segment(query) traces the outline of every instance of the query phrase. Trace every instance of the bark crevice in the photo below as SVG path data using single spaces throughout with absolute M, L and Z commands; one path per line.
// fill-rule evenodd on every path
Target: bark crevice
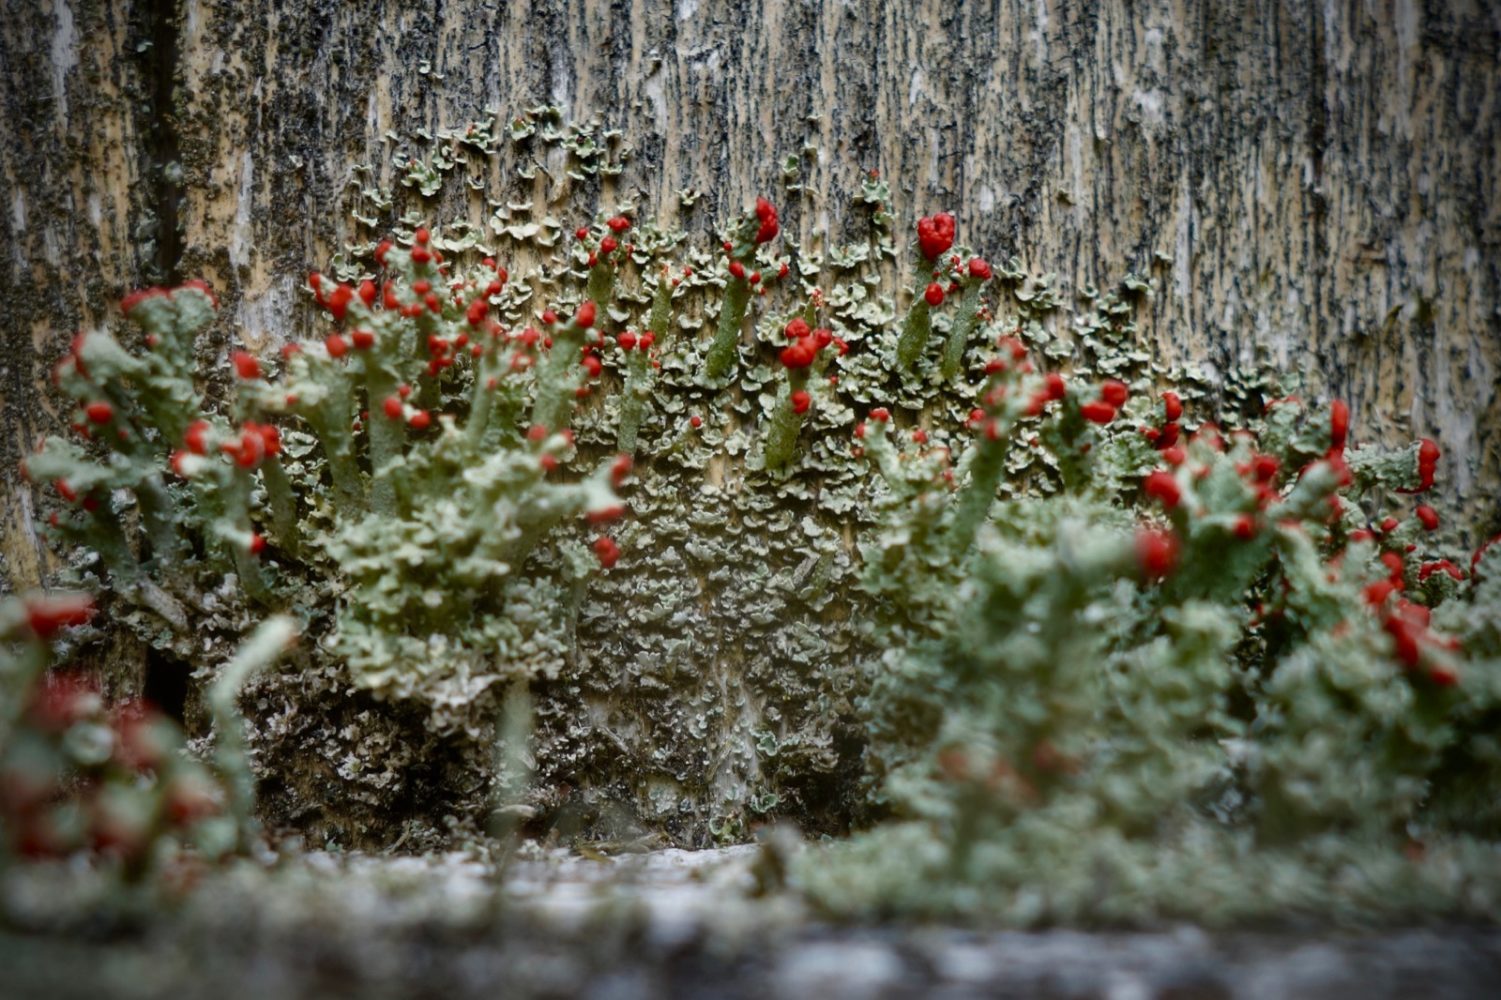
M 176 103 L 178 81 L 181 73 L 180 28 L 182 13 L 180 0 L 149 0 L 138 7 L 140 43 L 137 47 L 144 100 L 141 119 L 143 126 L 140 149 L 141 173 L 148 187 L 147 203 L 153 227 L 152 251 L 142 254 L 141 265 L 145 277 L 152 282 L 171 285 L 182 281 L 183 235 L 181 225 L 182 183 L 181 144 Z

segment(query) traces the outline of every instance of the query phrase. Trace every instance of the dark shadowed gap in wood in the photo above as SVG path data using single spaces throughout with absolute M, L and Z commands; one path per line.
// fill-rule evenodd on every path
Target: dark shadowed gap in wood
M 142 42 L 138 49 L 147 104 L 146 133 L 141 149 L 142 165 L 141 176 L 147 179 L 155 228 L 155 253 L 141 262 L 150 278 L 165 284 L 178 284 L 183 279 L 180 270 L 183 248 L 179 211 L 182 194 L 178 118 L 175 107 L 179 51 L 179 33 L 181 14 L 177 0 L 149 0 L 139 7 Z
M 142 694 L 143 698 L 179 724 L 184 724 L 191 668 L 188 664 L 170 658 L 159 650 L 148 646 L 145 650 L 144 680 Z

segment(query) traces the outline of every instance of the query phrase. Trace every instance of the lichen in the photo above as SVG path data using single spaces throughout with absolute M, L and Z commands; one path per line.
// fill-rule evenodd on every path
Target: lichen
M 1255 849 L 1261 877 L 1332 879 L 1353 859 L 1375 874 L 1345 899 L 1378 894 L 1406 840 L 1422 836 L 1462 867 L 1485 855 L 1482 841 L 1438 841 L 1427 829 L 1494 833 L 1473 792 L 1494 782 L 1495 626 L 1496 598 L 1473 578 L 1403 562 L 1403 595 L 1368 600 L 1382 554 L 1444 538 L 1405 521 L 1364 540 L 1365 522 L 1396 508 L 1394 489 L 1427 489 L 1436 461 L 1425 449 L 1349 449 L 1325 409 L 1277 402 L 1283 380 L 1268 372 L 1167 371 L 1139 341 L 1132 317 L 1155 288 L 1137 275 L 1070 305 L 1056 279 L 966 247 L 942 213 L 923 219 L 910 248 L 886 212 L 887 182 L 866 176 L 856 200 L 870 212 L 867 238 L 844 244 L 784 232 L 769 197 L 708 239 L 605 198 L 586 213 L 569 200 L 629 153 L 607 134 L 540 107 L 508 121 L 509 143 L 487 122 L 429 136 L 413 191 L 380 189 L 368 170 L 349 191 L 361 236 L 313 286 L 305 311 L 336 330 L 278 365 L 249 357 L 226 412 L 202 403 L 185 369 L 160 386 L 103 331 L 89 334 L 75 358 L 139 390 L 110 398 L 120 410 L 174 399 L 133 449 L 55 441 L 34 471 L 101 494 L 107 518 L 66 506 L 60 526 L 100 555 L 75 557 L 82 579 L 114 588 L 118 619 L 178 659 L 215 661 L 267 606 L 298 607 L 308 640 L 289 666 L 251 685 L 251 744 L 266 816 L 318 844 L 426 846 L 498 829 L 495 816 L 528 818 L 530 829 L 636 843 L 742 841 L 757 824 L 784 818 L 830 833 L 895 813 L 895 820 L 803 868 L 799 884 L 834 912 L 978 913 L 1020 922 L 1174 912 L 1171 883 Z M 473 184 L 506 155 L 536 198 L 484 201 L 481 219 L 434 217 L 447 184 Z M 522 797 L 502 761 L 524 758 L 502 706 L 529 692 L 532 786 Z M 187 325 L 208 296 L 191 288 L 139 299 L 129 315 Z M 1407 899 L 1464 911 L 1448 867 L 1419 877 Z M 1256 912 L 1238 888 L 1223 902 L 1208 884 L 1180 908 L 1229 919 Z M 212 447 L 181 462 L 185 483 L 166 476 L 167 456 L 201 418 Z M 153 477 L 163 479 L 169 527 L 152 523 Z M 629 509 L 604 538 L 580 513 L 612 514 Z M 1436 636 L 1468 642 L 1463 666 Z M 85 406 L 97 386 L 64 381 Z M 1348 506 L 1331 526 L 1327 503 L 1337 494 Z M 1226 441 L 1213 422 L 1255 434 Z

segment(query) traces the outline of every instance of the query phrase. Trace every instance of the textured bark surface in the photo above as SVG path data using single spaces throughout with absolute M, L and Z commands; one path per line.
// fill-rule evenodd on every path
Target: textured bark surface
M 219 326 L 199 350 L 220 362 L 232 340 L 254 349 L 315 332 L 316 315 L 300 290 L 306 273 L 413 210 L 426 220 L 485 225 L 498 205 L 541 201 L 566 231 L 624 200 L 695 234 L 695 243 L 762 192 L 777 200 L 786 231 L 811 247 L 861 234 L 869 208 L 852 200 L 868 169 L 887 177 L 903 232 L 916 216 L 947 208 L 959 217 L 960 238 L 996 260 L 1015 255 L 1035 274 L 1057 273 L 1065 307 L 1048 320 L 1061 328 L 1092 289 L 1114 290 L 1129 273 L 1154 280 L 1157 291 L 1136 310 L 1136 346 L 1166 363 L 1191 362 L 1223 377 L 1266 363 L 1304 381 L 1299 392 L 1347 397 L 1360 440 L 1435 436 L 1444 447 L 1440 500 L 1480 533 L 1501 528 L 1501 177 L 1501 12 L 1481 2 L 1359 4 L 1061 3 L 923 4 L 912 0 L 744 5 L 579 2 L 155 3 L 8 0 L 0 28 L 1 247 L 0 589 L 34 584 L 50 565 L 33 532 L 38 496 L 14 471 L 35 437 L 66 422 L 45 379 L 75 329 L 111 319 L 114 299 L 134 285 L 204 276 L 224 300 Z M 847 718 L 847 698 L 786 670 L 779 631 L 750 636 L 736 625 L 751 603 L 730 586 L 715 607 L 691 587 L 661 600 L 693 621 L 657 636 L 583 624 L 603 661 L 631 665 L 628 696 L 610 687 L 551 690 L 541 711 L 550 765 L 580 773 L 688 843 L 707 840 L 719 801 L 732 802 L 768 772 L 754 745 L 768 704 Z M 533 180 L 516 171 L 537 146 L 513 145 L 504 128 L 516 113 L 548 103 L 568 120 L 621 130 L 624 171 L 567 179 L 555 146 Z M 495 126 L 498 153 L 463 157 L 431 198 L 401 185 L 399 159 L 431 156 L 434 134 L 477 121 Z M 782 754 L 780 767 L 823 777 L 857 769 L 858 746 L 823 730 Z M 830 800 L 823 787 L 772 780 L 783 799 Z M 672 820 L 684 774 L 704 810 Z M 648 760 L 652 731 L 693 737 Z M 375 204 L 361 189 L 391 189 L 392 205 Z M 683 575 L 661 561 L 663 587 Z M 677 630 L 709 644 L 672 643 Z
M 998 2 L 937 7 L 908 0 L 723 6 L 706 2 L 367 3 L 9 2 L 0 29 L 0 172 L 8 191 L 0 222 L 3 353 L 4 576 L 12 587 L 35 581 L 45 561 L 31 535 L 32 497 L 12 472 L 26 446 L 57 420 L 42 384 L 71 329 L 106 318 L 111 298 L 131 285 L 172 276 L 207 276 L 230 302 L 221 336 L 237 328 L 250 343 L 299 331 L 313 316 L 293 298 L 299 276 L 355 234 L 338 206 L 353 164 L 370 163 L 391 183 L 390 154 L 415 134 L 546 103 L 622 130 L 636 155 L 620 178 L 588 187 L 608 199 L 627 195 L 691 228 L 706 228 L 776 184 L 787 156 L 802 156 L 804 190 L 783 209 L 794 232 L 841 234 L 859 171 L 875 168 L 891 179 L 897 217 L 949 207 L 978 248 L 1060 276 L 1066 289 L 1110 288 L 1130 271 L 1160 280 L 1139 332 L 1151 351 L 1228 371 L 1259 358 L 1307 375 L 1311 388 L 1347 396 L 1364 436 L 1433 435 L 1445 446 L 1445 477 L 1480 528 L 1494 528 L 1501 465 L 1501 10 L 1483 2 L 1288 4 Z M 457 192 L 433 216 L 483 218 L 483 199 Z M 530 194 L 534 186 L 494 170 L 487 196 Z M 681 205 L 682 190 L 705 192 L 690 211 Z
M 17 476 L 17 463 L 39 435 L 66 420 L 46 391 L 46 367 L 63 353 L 74 330 L 106 319 L 119 290 L 150 274 L 158 251 L 152 208 L 158 193 L 151 176 L 155 68 L 150 18 L 131 15 L 127 4 L 81 6 L 7 3 L 0 25 L 0 171 L 5 201 L 0 217 L 0 387 L 0 476 L 5 500 L 0 505 L 0 578 L 16 588 L 36 582 L 47 563 L 33 532 L 34 495 Z

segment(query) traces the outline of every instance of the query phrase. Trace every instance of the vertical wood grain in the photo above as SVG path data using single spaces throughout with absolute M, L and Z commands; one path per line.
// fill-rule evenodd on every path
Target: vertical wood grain
M 844 235 L 860 171 L 875 168 L 891 179 L 899 219 L 946 208 L 959 216 L 961 237 L 992 256 L 1016 255 L 1037 273 L 1057 272 L 1067 288 L 1111 287 L 1130 271 L 1159 279 L 1139 334 L 1155 354 L 1225 372 L 1261 358 L 1306 375 L 1311 389 L 1349 398 L 1359 433 L 1370 440 L 1432 435 L 1443 444 L 1445 483 L 1470 518 L 1495 531 L 1501 474 L 1501 9 L 1479 0 L 1250 3 L 1009 0 L 938 5 L 911 0 L 737 4 L 627 0 L 207 2 L 10 1 L 0 27 L 0 176 L 7 189 L 0 215 L 3 362 L 4 576 L 12 587 L 34 580 L 44 563 L 30 537 L 31 496 L 11 470 L 32 437 L 58 420 L 40 382 L 73 327 L 102 321 L 118 291 L 167 271 L 209 277 L 228 303 L 218 345 L 235 329 L 253 343 L 304 332 L 312 317 L 294 295 L 300 276 L 357 234 L 339 206 L 353 165 L 374 162 L 390 184 L 390 154 L 413 134 L 547 103 L 624 131 L 637 157 L 617 183 L 590 187 L 702 231 L 779 183 L 782 161 L 811 145 L 801 198 L 783 199 L 785 224 L 802 238 Z M 481 219 L 482 199 L 457 191 L 431 211 Z M 493 197 L 519 196 L 531 188 L 494 170 Z M 155 58 L 165 24 L 176 42 L 170 66 Z M 176 187 L 155 157 L 169 154 L 183 174 Z M 691 211 L 677 197 L 686 187 L 706 192 Z M 159 231 L 175 211 L 176 235 Z

